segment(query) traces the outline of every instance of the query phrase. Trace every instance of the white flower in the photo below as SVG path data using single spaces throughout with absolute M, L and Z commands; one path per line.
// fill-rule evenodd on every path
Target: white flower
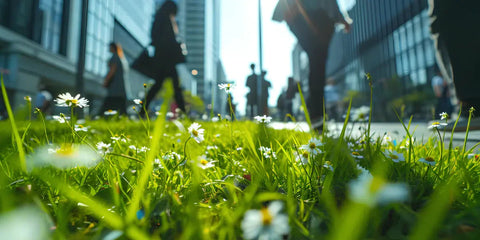
M 349 185 L 350 198 L 356 202 L 365 204 L 372 207 L 378 204 L 386 204 L 394 202 L 401 202 L 406 201 L 409 197 L 409 192 L 406 184 L 400 183 L 388 183 L 382 177 L 372 176 L 368 171 L 362 173 L 359 178 L 350 182 Z
M 312 156 L 316 156 L 318 154 L 322 153 L 322 152 L 319 148 L 323 145 L 321 141 L 320 140 L 316 138 L 313 138 L 309 140 L 308 144 L 304 145 L 301 146 L 300 149 L 307 150 Z
M 264 115 L 262 116 L 255 116 L 254 118 L 260 123 L 270 123 L 272 118 L 272 117 Z
M 323 167 L 328 169 L 333 172 L 334 170 L 333 166 L 332 166 L 331 162 L 327 161 L 326 161 L 324 165 L 323 166 Z
M 139 99 L 134 99 L 133 102 L 137 105 L 142 105 L 143 103 L 143 101 Z
M 211 121 L 213 122 L 217 122 L 221 119 L 218 117 L 212 117 Z
M 370 108 L 366 106 L 361 106 L 363 107 L 358 108 L 354 110 L 353 109 L 352 116 L 352 120 L 356 122 L 359 121 L 367 121 L 369 116 L 370 110 Z
M 80 98 L 80 94 L 77 94 L 74 98 L 69 92 L 63 94 L 59 94 L 57 99 L 53 100 L 56 102 L 57 106 L 64 107 L 81 107 L 79 108 L 87 107 L 89 101 L 86 99 L 82 97 L 83 98 Z
M 138 152 L 142 153 L 140 152 L 146 152 L 150 150 L 151 149 L 145 146 L 144 146 L 142 147 L 139 149 L 138 148 Z
M 19 207 L 7 212 L 3 212 L 0 216 L 0 234 L 2 239 L 29 240 L 36 240 L 51 239 L 51 231 L 50 229 L 53 225 L 51 218 L 43 211 L 37 207 L 28 205 L 28 206 Z
M 351 154 L 354 158 L 359 159 L 363 159 L 364 157 L 357 151 L 353 151 Z
M 118 112 L 115 110 L 110 109 L 106 111 L 105 110 L 104 115 L 109 116 L 116 115 Z
M 201 126 L 201 125 L 195 122 L 188 128 L 189 133 L 191 134 L 191 138 L 198 142 L 196 143 L 201 143 L 204 139 L 204 132 L 205 130 L 200 128 Z
M 386 134 L 385 134 L 383 138 L 383 142 L 388 145 L 388 144 L 392 142 L 392 137 L 390 135 Z
M 431 157 L 427 157 L 423 158 L 421 158 L 417 161 L 433 166 L 436 164 L 435 160 Z
M 166 117 L 171 118 L 172 118 L 176 115 L 172 112 L 168 111 L 166 114 Z
M 81 125 L 75 125 L 74 130 L 77 132 L 81 131 L 86 132 L 88 132 L 89 127 L 88 127 Z
M 96 146 L 98 150 L 101 154 L 109 153 L 111 150 L 111 144 L 107 144 L 103 142 L 98 142 L 96 145 Z
M 295 157 L 297 162 L 299 162 L 304 165 L 308 164 L 309 162 L 309 155 L 310 155 L 308 151 L 303 149 L 298 152 L 294 152 Z
M 235 85 L 230 83 L 221 83 L 223 84 L 218 84 L 219 89 L 222 90 L 222 89 L 225 90 L 225 91 L 227 94 L 231 92 L 234 89 Z
M 438 129 L 442 128 L 447 125 L 449 124 L 446 123 L 434 122 L 427 128 L 430 129 L 434 129 L 432 128 Z
M 138 151 L 137 150 L 136 146 L 132 145 L 130 145 L 129 148 L 130 149 L 134 151 Z
M 78 167 L 92 167 L 97 165 L 101 160 L 101 159 L 97 152 L 88 146 L 84 145 L 74 144 L 65 144 L 58 146 L 51 146 L 49 145 L 39 148 L 27 158 L 27 166 L 30 170 L 34 167 L 52 166 L 61 169 L 68 169 Z
M 448 118 L 448 114 L 445 112 L 443 112 L 439 114 L 441 118 L 441 120 L 444 120 Z
M 393 162 L 397 163 L 401 161 L 405 161 L 404 155 L 402 153 L 398 153 L 398 152 L 392 150 L 392 151 L 389 150 L 385 152 L 384 153 L 386 157 L 391 159 Z
M 52 118 L 60 123 L 64 123 L 71 118 L 69 117 L 63 116 L 59 116 L 56 115 L 52 116 Z
M 258 149 L 262 152 L 262 153 L 265 159 L 266 158 L 272 158 L 276 159 L 276 154 L 271 148 L 262 146 Z
M 287 215 L 280 213 L 283 207 L 283 203 L 279 201 L 275 201 L 269 204 L 268 208 L 264 208 L 260 210 L 248 210 L 245 214 L 241 224 L 241 227 L 243 231 L 243 237 L 248 240 L 252 239 L 271 240 L 281 240 L 286 235 L 290 233 L 290 227 L 288 223 L 288 219 Z
M 178 153 L 174 152 L 170 152 L 172 153 L 169 153 L 163 156 L 163 160 L 167 161 L 171 161 L 173 160 L 175 161 L 181 159 L 181 157 Z
M 28 102 L 31 102 L 32 101 L 31 97 L 27 95 L 27 96 L 24 97 L 24 100 Z
M 199 160 L 197 165 L 201 168 L 204 169 L 210 168 L 216 166 L 213 163 L 213 161 L 208 161 L 205 156 L 201 156 Z

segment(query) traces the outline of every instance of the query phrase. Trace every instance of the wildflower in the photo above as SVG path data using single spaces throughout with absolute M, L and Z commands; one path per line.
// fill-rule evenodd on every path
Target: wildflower
M 204 132 L 205 130 L 200 128 L 201 126 L 201 125 L 195 122 L 188 128 L 189 133 L 191 134 L 191 138 L 198 142 L 196 143 L 201 143 L 204 139 Z
M 139 99 L 134 99 L 133 102 L 138 105 L 142 105 L 143 103 L 144 102 Z
M 304 145 L 301 146 L 300 149 L 307 150 L 312 156 L 316 156 L 318 154 L 322 153 L 322 152 L 319 148 L 323 145 L 321 141 L 320 140 L 316 138 L 313 138 L 309 140 L 308 144 Z
M 361 159 L 365 158 L 357 151 L 353 151 L 351 154 L 354 158 Z
M 333 172 L 334 170 L 334 169 L 331 162 L 330 161 L 326 161 L 324 165 L 323 166 L 323 167 L 328 169 Z
M 163 156 L 163 160 L 168 161 L 175 160 L 179 160 L 181 157 L 178 153 L 174 152 L 170 152 L 172 153 L 169 153 Z
M 242 151 L 244 149 L 241 147 L 237 147 L 236 150 L 238 151 Z
M 215 145 L 213 146 L 207 146 L 207 150 L 215 150 L 219 148 Z
M 448 114 L 445 112 L 443 112 L 439 114 L 441 118 L 441 120 L 444 120 L 448 118 Z
M 262 116 L 255 116 L 254 118 L 260 123 L 270 123 L 272 118 L 272 117 L 264 115 Z
M 393 162 L 397 163 L 401 161 L 405 161 L 405 159 L 402 153 L 399 153 L 395 151 L 387 151 L 384 153 L 386 157 L 391 159 Z
M 197 165 L 201 168 L 204 169 L 210 168 L 215 166 L 212 161 L 210 161 L 206 160 L 205 156 L 201 156 L 199 161 Z
M 55 115 L 53 116 L 52 117 L 52 118 L 60 123 L 64 123 L 70 118 L 63 115 L 59 116 Z
M 63 94 L 59 94 L 57 99 L 53 100 L 57 103 L 57 106 L 64 107 L 79 107 L 81 108 L 89 106 L 88 103 L 89 101 L 86 99 L 82 97 L 83 98 L 80 98 L 80 94 L 77 94 L 74 98 L 69 92 Z
M 24 97 L 24 100 L 28 102 L 31 102 L 32 101 L 31 97 L 27 95 L 27 96 Z
M 217 122 L 221 119 L 218 117 L 212 117 L 211 121 L 213 122 Z
M 266 158 L 272 158 L 276 159 L 277 157 L 276 158 L 276 153 L 274 151 L 273 152 L 271 148 L 262 146 L 258 149 L 262 152 L 262 153 L 265 159 Z
M 68 169 L 78 167 L 92 167 L 98 164 L 101 159 L 99 155 L 94 150 L 89 147 L 85 145 L 73 144 L 63 144 L 59 146 L 47 146 L 41 147 L 28 157 L 27 161 L 27 165 L 30 169 L 33 167 L 54 166 L 60 169 Z
M 370 110 L 370 108 L 366 106 L 363 106 L 359 108 L 354 110 L 352 114 L 352 120 L 356 122 L 357 121 L 367 121 L 369 116 Z
M 233 91 L 234 85 L 235 84 L 227 83 L 221 83 L 223 84 L 218 84 L 219 89 L 221 90 L 225 90 L 225 91 L 227 94 L 231 92 L 232 89 Z
M 116 115 L 118 112 L 116 110 L 112 110 L 110 109 L 106 111 L 105 110 L 104 115 L 109 116 Z
M 131 144 L 128 148 L 134 151 L 138 151 L 137 150 L 136 146 L 132 145 Z
M 112 139 L 112 142 L 115 143 L 119 141 L 121 141 L 125 143 L 127 142 L 127 139 L 123 137 L 116 135 L 109 138 Z
M 362 173 L 359 178 L 350 182 L 349 185 L 350 198 L 356 202 L 365 204 L 372 207 L 378 204 L 386 204 L 394 202 L 401 202 L 407 200 L 409 196 L 409 192 L 407 188 L 406 184 L 400 183 L 389 183 L 384 179 L 377 176 L 372 176 L 368 171 Z
M 144 88 L 147 88 L 147 84 L 145 82 L 143 85 Z
M 138 152 L 142 153 L 140 152 L 146 152 L 150 150 L 151 149 L 145 146 L 144 146 L 142 147 L 139 149 L 138 148 Z
M 427 157 L 423 158 L 421 158 L 417 161 L 433 166 L 436 164 L 435 160 L 431 157 Z
M 105 154 L 110 152 L 111 150 L 111 144 L 107 144 L 103 142 L 98 142 L 96 145 L 97 149 L 101 154 Z
M 241 224 L 241 227 L 243 231 L 243 237 L 246 239 L 282 239 L 284 235 L 289 234 L 290 228 L 288 222 L 288 217 L 284 214 L 280 213 L 283 207 L 283 203 L 279 201 L 275 201 L 270 203 L 268 207 L 260 210 L 248 210 L 245 214 Z
M 383 142 L 385 142 L 385 144 L 388 144 L 392 142 L 392 137 L 390 135 L 386 134 L 385 134 L 383 138 Z
M 296 158 L 297 163 L 298 162 L 300 162 L 304 165 L 308 164 L 309 160 L 309 152 L 306 150 L 301 150 L 300 152 L 296 152 L 294 153 Z
M 0 216 L 0 231 L 2 239 L 25 239 L 34 240 L 51 239 L 50 233 L 51 233 L 50 227 L 54 226 L 52 221 L 50 217 L 43 211 L 37 207 L 31 205 L 23 206 L 7 212 L 2 213 Z
M 77 132 L 81 131 L 86 132 L 88 132 L 89 127 L 88 127 L 81 125 L 75 125 L 74 130 Z
M 434 129 L 432 128 L 437 129 L 442 128 L 448 124 L 446 123 L 434 122 L 427 128 L 430 129 Z

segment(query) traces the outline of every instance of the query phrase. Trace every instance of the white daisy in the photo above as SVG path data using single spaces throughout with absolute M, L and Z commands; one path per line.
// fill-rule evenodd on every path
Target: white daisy
M 445 112 L 440 113 L 439 115 L 441 118 L 441 120 L 444 120 L 448 118 L 448 114 Z
M 313 138 L 309 140 L 308 144 L 304 145 L 301 146 L 300 149 L 306 150 L 313 156 L 317 156 L 315 155 L 319 154 L 323 152 L 320 150 L 320 148 L 323 144 L 322 143 L 319 139 L 315 138 Z
M 359 121 L 367 121 L 369 116 L 370 110 L 371 109 L 367 106 L 363 106 L 361 107 L 356 109 L 352 111 L 352 120 L 356 122 Z
M 205 169 L 210 168 L 216 166 L 213 163 L 213 161 L 208 161 L 205 156 L 201 156 L 199 159 L 198 164 L 197 164 L 200 168 Z
M 434 122 L 427 128 L 430 129 L 440 129 L 449 124 L 446 123 Z
M 64 115 L 60 116 L 55 115 L 53 116 L 52 117 L 52 118 L 60 123 L 65 123 L 68 119 L 69 121 L 70 117 L 62 116 Z
M 306 150 L 301 149 L 299 152 L 294 152 L 295 157 L 297 162 L 299 162 L 304 165 L 308 164 L 309 162 L 309 155 L 310 155 L 308 151 Z
M 234 89 L 235 85 L 230 83 L 221 83 L 223 84 L 218 84 L 219 89 L 221 90 L 225 90 L 225 91 L 227 94 L 231 92 Z
M 200 128 L 201 126 L 201 125 L 195 122 L 188 128 L 189 133 L 190 133 L 192 138 L 196 141 L 198 142 L 196 143 L 201 143 L 204 139 L 204 132 L 205 130 Z
M 386 157 L 391 159 L 393 162 L 397 163 L 401 161 L 405 161 L 404 155 L 393 150 L 388 150 L 385 152 L 384 153 Z
M 264 115 L 262 116 L 255 116 L 254 118 L 260 123 L 270 123 L 272 118 L 272 117 Z
M 143 103 L 143 101 L 139 99 L 134 99 L 133 102 L 138 105 L 142 105 Z
M 75 125 L 74 130 L 77 132 L 83 131 L 84 132 L 88 132 L 89 127 L 81 125 Z
M 243 237 L 248 240 L 252 239 L 273 240 L 277 239 L 279 240 L 283 239 L 285 235 L 289 234 L 290 228 L 287 215 L 280 213 L 283 207 L 283 203 L 279 201 L 275 201 L 270 203 L 268 207 L 260 210 L 248 210 L 245 214 L 241 224 L 241 227 L 243 231 Z
M 359 178 L 350 182 L 349 185 L 350 198 L 356 202 L 365 204 L 372 207 L 378 204 L 386 204 L 396 202 L 401 202 L 406 201 L 409 197 L 409 192 L 406 184 L 402 183 L 388 183 L 384 179 L 380 177 L 374 176 L 367 172 L 363 172 L 359 177 Z
M 111 152 L 111 144 L 107 144 L 103 142 L 99 142 L 96 144 L 97 150 L 100 152 L 98 153 L 105 154 Z
M 88 103 L 89 101 L 86 99 L 82 97 L 83 98 L 80 98 L 80 94 L 77 94 L 74 98 L 70 93 L 66 92 L 68 93 L 60 94 L 59 93 L 58 98 L 54 100 L 56 102 L 57 106 L 64 107 L 79 107 L 81 108 L 89 106 Z
M 272 158 L 276 159 L 277 157 L 276 158 L 276 153 L 274 151 L 273 152 L 271 148 L 262 146 L 258 149 L 262 152 L 262 153 L 265 159 L 266 158 Z
M 110 109 L 106 111 L 105 110 L 104 115 L 109 116 L 115 115 L 119 112 L 118 111 Z
M 61 169 L 68 169 L 78 167 L 92 167 L 97 165 L 101 160 L 100 156 L 98 155 L 96 151 L 85 145 L 73 144 L 65 144 L 61 145 L 53 146 L 50 145 L 39 148 L 27 158 L 27 166 L 31 169 L 34 167 L 52 166 Z
M 421 158 L 417 161 L 433 166 L 436 164 L 435 160 L 431 157 L 427 157 L 423 158 Z

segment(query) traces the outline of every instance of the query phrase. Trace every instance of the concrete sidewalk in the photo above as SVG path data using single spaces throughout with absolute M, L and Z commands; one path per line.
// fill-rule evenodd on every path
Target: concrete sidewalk
M 371 123 L 371 133 L 376 137 L 382 136 L 387 134 L 397 141 L 403 140 L 407 135 L 405 130 L 401 123 Z M 416 122 L 411 124 L 410 129 L 410 134 L 412 134 L 418 143 L 425 142 L 428 138 L 433 137 L 437 138 L 438 136 L 437 132 L 431 129 L 428 129 L 429 124 L 421 122 Z M 291 122 L 286 123 L 284 122 L 271 122 L 270 127 L 277 129 L 294 129 L 300 131 L 310 131 L 307 122 L 299 122 L 295 123 Z M 358 137 L 364 132 L 359 130 L 360 127 L 364 128 L 368 125 L 357 123 L 355 124 L 347 124 L 347 134 L 350 134 L 354 137 Z M 473 131 L 470 131 L 467 139 L 467 148 L 471 148 L 476 144 L 480 142 L 480 130 Z M 455 132 L 452 139 L 454 146 L 463 146 L 466 132 Z M 327 123 L 329 130 L 335 134 L 339 134 L 343 127 L 343 123 L 335 122 L 337 123 Z M 444 142 L 448 145 L 450 141 L 451 131 L 446 131 Z M 443 130 L 440 130 L 442 137 L 443 135 Z

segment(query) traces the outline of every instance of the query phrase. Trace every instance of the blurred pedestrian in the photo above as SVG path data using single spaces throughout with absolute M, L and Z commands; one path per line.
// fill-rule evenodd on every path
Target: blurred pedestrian
M 453 107 L 450 98 L 448 83 L 442 76 L 439 69 L 437 67 L 435 76 L 432 79 L 432 86 L 437 102 L 435 110 L 435 116 L 438 117 L 440 113 L 446 112 L 444 113 L 446 113 L 450 116 L 453 111 Z
M 125 81 L 127 78 L 129 68 L 127 60 L 125 58 L 121 45 L 117 43 L 113 42 L 109 44 L 109 51 L 113 54 L 108 63 L 109 70 L 105 78 L 104 77 L 103 87 L 107 88 L 107 95 L 105 99 L 99 115 L 103 114 L 104 112 L 113 110 L 117 111 L 119 115 L 126 114 L 126 98 Z
M 51 103 L 53 99 L 52 94 L 49 92 L 44 84 L 39 84 L 38 88 L 39 90 L 36 95 L 35 102 L 35 108 L 37 108 L 46 116 L 51 114 L 50 109 L 51 111 Z
M 480 109 L 480 31 L 474 26 L 478 26 L 479 21 L 480 5 L 477 0 L 430 0 L 430 11 L 432 19 L 431 24 L 431 30 L 437 51 L 437 62 L 444 77 L 452 78 L 456 91 L 456 95 L 462 106 L 462 115 L 467 118 L 470 107 L 474 107 L 477 111 L 477 116 Z M 464 130 L 466 127 L 466 121 L 461 121 L 457 126 L 456 130 Z M 480 130 L 480 119 L 473 123 L 471 127 Z
M 262 82 L 262 86 L 261 84 L 262 90 L 262 102 L 260 105 L 261 111 L 262 111 L 260 115 L 269 115 L 268 101 L 269 95 L 269 88 L 271 88 L 271 84 L 270 81 L 266 80 L 266 77 L 267 71 L 262 71 L 262 78 L 261 76 Z
M 246 115 L 252 118 L 256 115 L 257 105 L 258 93 L 257 86 L 258 82 L 258 77 L 256 73 L 255 72 L 255 64 L 252 63 L 250 66 L 252 73 L 248 76 L 246 81 L 246 85 L 250 90 L 248 94 L 247 95 L 247 100 Z
M 149 109 L 147 108 L 157 93 L 161 88 L 165 79 L 171 78 L 174 90 L 175 100 L 178 107 L 183 113 L 186 113 L 185 103 L 176 66 L 177 64 L 186 62 L 185 56 L 181 44 L 177 41 L 178 27 L 175 19 L 178 9 L 176 3 L 170 0 L 166 0 L 156 12 L 154 21 L 152 25 L 151 34 L 152 45 L 155 49 L 155 53 L 153 58 L 156 72 L 155 73 L 155 83 L 148 91 L 145 102 L 145 109 Z M 142 109 L 141 115 L 145 114 Z
M 286 92 L 285 109 L 286 113 L 284 114 L 289 114 L 293 116 L 294 116 L 293 109 L 292 110 L 293 104 L 293 99 L 294 99 L 296 94 L 298 91 L 298 82 L 295 81 L 293 77 L 289 77 L 288 80 L 287 88 Z
M 329 78 L 326 82 L 327 83 L 324 88 L 325 103 L 326 113 L 328 117 L 328 119 L 339 120 L 341 99 L 338 87 L 336 86 L 335 81 L 333 78 Z
M 312 127 L 315 129 L 321 129 L 323 124 L 323 104 L 326 63 L 329 45 L 334 32 L 334 27 L 335 23 L 343 24 L 345 32 L 349 31 L 352 20 L 348 17 L 347 13 L 342 13 L 339 8 L 336 0 L 279 0 L 273 15 L 273 20 L 281 22 L 285 20 L 293 34 L 297 37 L 298 42 L 307 54 L 309 61 L 310 68 L 309 79 L 309 97 L 307 101 L 307 107 L 312 120 Z
M 282 89 L 282 91 L 280 95 L 278 96 L 277 101 L 277 106 L 278 116 L 280 120 L 283 120 L 285 117 L 287 113 L 286 106 L 286 89 Z

